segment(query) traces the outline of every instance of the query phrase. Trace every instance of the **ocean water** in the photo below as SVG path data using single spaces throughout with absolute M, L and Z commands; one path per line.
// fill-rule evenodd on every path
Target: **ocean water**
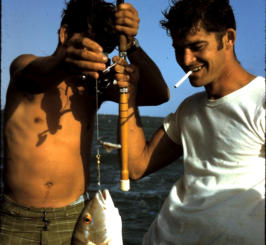
M 109 189 L 111 195 L 116 206 L 119 210 L 123 224 L 123 235 L 124 245 L 141 245 L 143 236 L 156 216 L 169 192 L 174 183 L 180 178 L 183 173 L 183 167 L 181 163 L 176 161 L 167 167 L 140 180 L 130 182 L 131 188 L 129 192 L 122 192 L 120 189 L 120 176 L 119 161 L 117 151 L 113 151 L 109 153 L 102 149 L 100 149 L 101 159 L 101 189 Z M 100 137 L 103 137 L 103 140 L 116 143 L 117 131 L 117 115 L 99 115 L 99 129 Z M 149 139 L 154 131 L 162 124 L 164 118 L 152 117 L 142 117 L 143 128 L 147 139 Z M 89 192 L 92 193 L 96 192 L 99 188 L 97 184 L 97 172 L 95 155 L 96 155 L 96 144 L 95 140 L 96 136 L 94 133 L 94 140 L 91 157 L 91 184 L 89 188 Z M 2 169 L 0 165 L 0 177 L 2 180 Z M 0 180 L 0 189 L 2 189 L 2 183 Z M 2 148 L 1 150 L 1 161 L 2 159 Z
M 120 179 L 119 160 L 116 151 L 108 153 L 101 149 L 102 160 L 101 175 L 101 189 L 107 188 L 110 192 L 114 202 L 118 209 L 122 218 L 123 226 L 123 235 L 124 245 L 140 245 L 144 234 L 156 216 L 169 192 L 174 183 L 183 175 L 183 167 L 180 162 L 176 161 L 167 167 L 140 180 L 130 182 L 131 188 L 129 192 L 122 192 L 120 189 Z M 111 115 L 99 115 L 99 121 L 100 137 L 103 136 L 105 141 L 116 142 L 117 128 L 117 116 Z M 164 118 L 152 117 L 142 117 L 143 128 L 147 139 L 149 139 L 157 128 L 162 124 Z M 96 159 L 95 161 L 96 148 L 93 148 L 91 161 L 92 165 L 92 182 L 90 188 L 91 192 L 98 190 L 96 174 Z

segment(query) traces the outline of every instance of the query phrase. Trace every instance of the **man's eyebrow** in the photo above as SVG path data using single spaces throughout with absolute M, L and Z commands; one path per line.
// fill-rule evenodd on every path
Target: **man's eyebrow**
M 199 44 L 208 44 L 208 41 L 204 40 L 197 40 L 199 41 L 190 42 L 192 43 L 188 43 L 184 46 L 193 46 Z
M 200 44 L 208 44 L 208 41 L 204 40 L 199 40 L 197 41 L 189 42 L 185 44 L 181 44 L 175 43 L 173 41 L 172 45 L 173 47 L 178 48 L 190 47 Z
M 206 40 L 200 40 L 197 42 L 195 43 L 204 43 L 208 44 L 210 42 Z

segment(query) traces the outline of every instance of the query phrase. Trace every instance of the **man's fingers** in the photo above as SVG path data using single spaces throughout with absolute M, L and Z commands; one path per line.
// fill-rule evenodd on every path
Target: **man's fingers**
M 95 79 L 98 79 L 99 77 L 99 73 L 97 72 L 90 71 L 92 72 L 89 72 L 85 75 L 88 76 L 89 76 Z
M 115 75 L 115 79 L 116 79 L 118 83 L 117 83 L 119 87 L 127 87 L 136 86 L 137 83 L 139 78 L 139 75 L 137 67 L 131 64 L 128 64 L 126 60 L 125 60 L 120 57 L 116 56 L 111 60 L 116 63 L 115 68 L 114 67 L 116 73 Z
M 80 60 L 68 58 L 67 57 L 65 61 L 68 67 L 68 71 L 73 74 L 78 75 L 87 75 L 93 78 L 98 79 L 99 77 L 99 71 L 103 71 L 106 67 L 106 65 L 102 63 L 89 62 L 87 61 Z
M 120 32 L 124 32 L 126 35 L 133 36 L 137 35 L 140 20 L 138 16 L 138 13 L 134 7 L 130 4 L 121 4 L 120 6 L 119 4 L 118 10 L 116 13 L 116 29 Z
M 124 4 L 120 4 L 118 7 L 118 9 L 117 13 L 119 13 L 121 11 L 128 11 L 132 13 L 132 15 L 137 16 L 138 16 L 138 13 L 136 9 L 129 3 L 122 3 Z
M 124 66 L 128 64 L 126 60 L 118 56 L 114 56 L 112 59 L 113 62 L 119 64 L 120 65 L 124 65 Z
M 65 62 L 68 66 L 71 73 L 78 74 L 87 74 L 95 78 L 99 77 L 98 72 L 103 71 L 106 67 L 105 63 L 108 61 L 108 57 L 101 52 L 102 47 L 92 40 L 86 37 L 84 37 L 78 33 L 74 34 L 68 42 L 64 44 L 66 52 L 65 53 Z
M 138 31 L 138 28 L 134 28 L 122 26 L 118 26 L 118 24 L 116 27 L 117 31 L 124 33 L 129 36 L 136 36 Z
M 96 42 L 89 38 L 85 37 L 81 34 L 79 33 L 75 33 L 68 42 L 68 46 L 74 46 L 75 48 L 82 49 L 84 48 L 90 51 L 92 51 L 96 53 L 101 53 L 103 52 L 103 48 Z
M 138 26 L 138 25 L 140 21 L 140 18 L 139 20 L 138 16 L 133 15 L 131 12 L 127 11 L 125 12 L 118 12 L 116 15 L 116 23 L 119 24 L 124 24 L 129 25 Z
M 80 49 L 75 48 L 72 46 L 68 48 L 67 47 L 66 53 L 67 57 L 74 58 L 78 59 L 91 61 L 94 62 L 104 63 L 108 61 L 108 60 L 107 56 L 101 53 L 96 53 L 92 51 L 85 49 L 86 48 Z
M 107 66 L 103 63 L 99 63 L 87 61 L 74 59 L 70 58 L 66 58 L 66 62 L 73 65 L 73 66 L 77 66 L 76 67 L 84 70 L 88 70 L 101 71 L 105 69 L 106 67 Z
M 118 83 L 118 86 L 121 87 L 128 87 L 129 85 L 130 80 L 130 76 L 127 74 L 121 74 L 117 73 L 115 77 Z

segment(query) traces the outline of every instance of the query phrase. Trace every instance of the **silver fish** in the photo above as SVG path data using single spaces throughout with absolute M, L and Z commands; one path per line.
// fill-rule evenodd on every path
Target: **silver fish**
M 95 195 L 89 202 L 83 211 L 80 217 L 74 232 L 73 237 L 72 245 L 123 245 L 122 236 L 122 224 L 121 217 L 118 210 L 114 205 L 113 201 L 110 194 L 108 190 L 103 191 L 99 190 Z
M 119 144 L 117 144 L 113 143 L 100 140 L 98 140 L 98 141 L 108 153 L 112 151 L 112 150 L 121 149 L 121 145 Z

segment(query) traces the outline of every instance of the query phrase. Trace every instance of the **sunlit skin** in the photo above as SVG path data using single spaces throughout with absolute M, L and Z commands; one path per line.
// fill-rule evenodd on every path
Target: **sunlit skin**
M 236 37 L 235 29 L 228 29 L 222 39 L 222 48 L 219 48 L 219 43 L 215 33 L 208 33 L 200 25 L 196 28 L 193 28 L 186 37 L 181 39 L 175 35 L 174 31 L 171 33 L 173 41 L 173 46 L 175 50 L 176 59 L 179 65 L 183 68 L 185 72 L 192 70 L 193 72 L 189 78 L 192 85 L 196 87 L 204 86 L 210 98 L 215 99 L 219 98 L 234 91 L 243 86 L 255 77 L 245 71 L 244 71 L 234 56 L 233 49 Z
M 63 207 L 77 200 L 88 188 L 90 180 L 90 154 L 96 109 L 95 91 L 90 88 L 88 82 L 81 82 L 81 76 L 85 75 L 91 78 L 93 83 L 99 75 L 99 71 L 105 70 L 107 59 L 101 46 L 88 37 L 87 32 L 77 33 L 68 37 L 67 26 L 62 26 L 59 31 L 59 42 L 55 51 L 51 56 L 39 57 L 29 54 L 19 56 L 12 63 L 10 69 L 10 83 L 6 99 L 4 130 L 5 137 L 4 192 L 10 198 L 18 204 L 28 207 Z M 141 103 L 156 104 L 161 103 L 168 99 L 168 89 L 159 70 L 148 57 L 143 50 L 138 50 L 133 62 L 138 62 L 138 56 L 142 63 L 144 56 L 146 62 L 142 67 L 146 72 L 145 83 L 139 81 L 143 85 L 142 92 L 148 96 L 139 95 Z M 131 4 L 121 4 L 118 9 L 116 16 L 116 28 L 128 36 L 128 46 L 137 33 L 139 21 L 138 14 Z M 114 96 L 118 88 L 114 86 L 111 91 L 101 98 L 99 105 L 106 100 L 119 100 Z M 119 84 L 121 79 L 129 81 L 129 75 L 117 74 Z M 154 90 L 153 98 L 147 94 L 151 86 Z

